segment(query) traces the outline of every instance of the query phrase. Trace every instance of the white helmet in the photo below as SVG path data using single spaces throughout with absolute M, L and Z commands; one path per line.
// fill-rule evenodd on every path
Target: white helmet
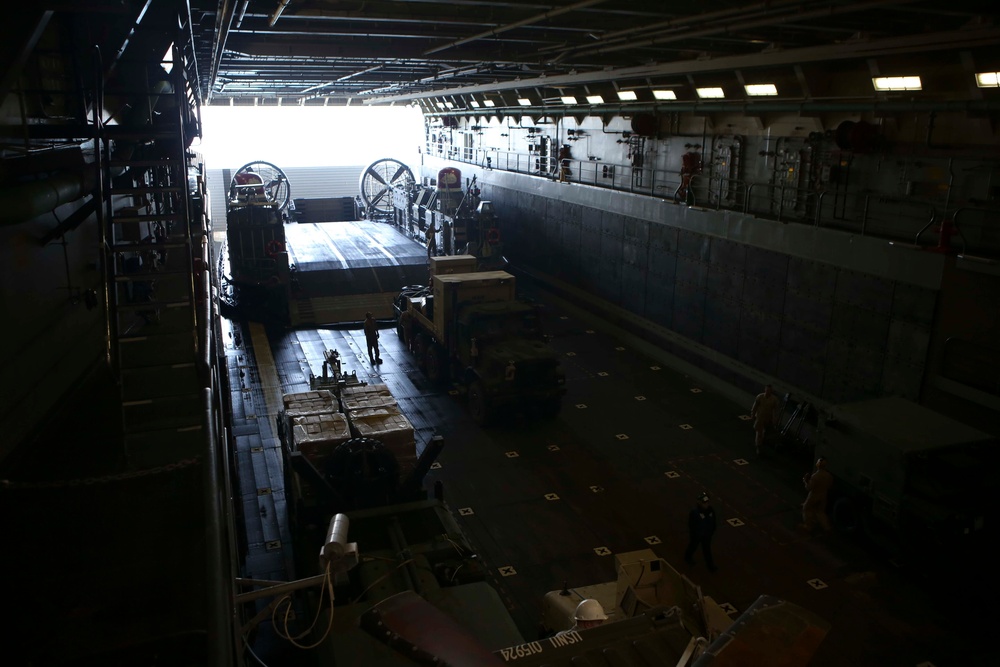
M 608 618 L 601 604 L 596 599 L 585 599 L 578 604 L 575 613 L 574 620 L 581 621 L 602 621 Z

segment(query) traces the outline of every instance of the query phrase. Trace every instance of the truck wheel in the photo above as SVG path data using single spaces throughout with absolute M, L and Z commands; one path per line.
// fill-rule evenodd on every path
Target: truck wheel
M 488 401 L 481 383 L 478 380 L 473 382 L 468 389 L 468 394 L 469 410 L 471 415 L 476 423 L 481 426 L 488 426 L 492 419 L 492 411 L 489 405 Z
M 442 351 L 440 347 L 432 343 L 428 345 L 424 354 L 424 366 L 426 374 L 431 383 L 435 385 L 440 384 L 447 380 L 447 368 L 442 359 Z

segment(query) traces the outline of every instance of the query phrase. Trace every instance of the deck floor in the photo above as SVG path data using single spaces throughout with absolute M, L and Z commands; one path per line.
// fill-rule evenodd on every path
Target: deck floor
M 613 580 L 613 553 L 650 548 L 703 587 L 704 593 L 740 612 L 765 592 L 809 608 L 833 625 L 812 664 L 821 667 L 845 665 L 987 665 L 998 658 L 985 633 L 990 591 L 974 575 L 985 562 L 970 562 L 960 571 L 948 562 L 929 572 L 923 562 L 891 559 L 876 547 L 850 535 L 809 536 L 799 531 L 802 475 L 810 463 L 811 453 L 792 449 L 758 459 L 753 456 L 753 431 L 743 418 L 749 406 L 737 405 L 670 368 L 666 356 L 648 355 L 626 334 L 537 292 L 534 296 L 546 306 L 546 327 L 566 369 L 568 392 L 561 415 L 551 420 L 515 415 L 495 429 L 475 427 L 458 392 L 431 387 L 389 325 L 382 331 L 382 365 L 370 365 L 360 329 L 308 329 L 267 332 L 276 378 L 283 392 L 307 389 L 309 372 L 320 374 L 324 349 L 338 349 L 346 369 L 367 381 L 387 383 L 416 430 L 418 444 L 435 434 L 444 435 L 447 444 L 424 485 L 444 484 L 446 501 L 492 571 L 492 580 L 526 640 L 536 639 L 542 598 L 546 591 Z M 683 563 L 687 513 L 697 492 L 711 493 L 720 521 L 714 544 L 718 573 Z M 261 516 L 279 509 L 282 492 L 270 494 L 265 512 L 252 483 L 242 496 Z M 269 554 L 263 529 L 249 561 L 277 565 L 289 559 Z M 261 456 L 271 463 L 279 458 L 265 452 L 277 444 L 263 437 Z M 249 372 L 250 386 L 240 396 L 260 396 L 253 385 L 259 374 Z M 288 548 L 271 542 L 271 552 Z

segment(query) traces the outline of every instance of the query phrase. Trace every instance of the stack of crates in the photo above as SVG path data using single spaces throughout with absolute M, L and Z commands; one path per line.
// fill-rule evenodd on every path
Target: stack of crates
M 401 479 L 406 477 L 414 468 L 417 458 L 414 431 L 412 424 L 401 412 L 396 401 L 387 387 L 381 384 L 344 387 L 340 396 L 341 406 L 346 415 L 353 436 L 371 438 L 381 441 L 385 447 L 393 453 L 399 464 Z
M 338 446 L 351 438 L 351 431 L 346 417 L 340 410 L 336 397 L 328 390 L 316 390 L 284 395 L 283 399 L 287 430 L 292 436 L 290 445 L 293 451 L 299 451 L 321 472 L 324 468 L 325 460 Z

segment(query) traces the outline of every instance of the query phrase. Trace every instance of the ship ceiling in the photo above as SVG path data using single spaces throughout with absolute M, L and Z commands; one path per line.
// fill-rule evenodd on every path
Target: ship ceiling
M 603 116 L 651 107 L 659 111 L 734 108 L 744 113 L 794 105 L 929 103 L 965 111 L 995 111 L 1000 102 L 1000 88 L 979 88 L 976 73 L 1000 71 L 1000 4 L 976 0 L 756 0 L 707 0 L 683 3 L 672 0 L 564 0 L 551 2 L 472 0 L 103 0 L 86 4 L 56 2 L 12 18 L 11 38 L 0 51 L 7 73 L 0 83 L 0 98 L 35 77 L 47 87 L 92 79 L 90 60 L 98 52 L 106 76 L 126 80 L 145 72 L 131 63 L 155 60 L 173 43 L 183 49 L 197 99 L 208 105 L 418 105 L 428 115 Z M 875 91 L 872 77 L 921 75 L 921 90 Z M 56 48 L 74 55 L 58 67 L 42 56 Z M 752 98 L 745 86 L 773 84 L 770 95 Z M 723 97 L 702 98 L 698 88 L 721 88 Z M 40 125 L 59 121 L 49 109 L 40 110 Z
M 200 50 L 199 67 L 206 99 L 213 105 L 302 104 L 419 104 L 427 113 L 604 113 L 600 105 L 698 103 L 697 87 L 723 87 L 725 97 L 715 103 L 747 103 L 745 84 L 774 83 L 778 93 L 770 101 L 806 101 L 840 96 L 839 88 L 858 89 L 848 97 L 864 100 L 878 99 L 871 77 L 918 74 L 898 64 L 913 55 L 935 69 L 954 68 L 940 80 L 1000 69 L 998 10 L 980 1 L 871 0 L 862 2 L 781 0 L 771 2 L 635 0 L 593 0 L 550 2 L 467 0 L 236 0 L 191 0 L 196 42 L 212 42 L 213 48 Z M 909 96 L 975 100 L 985 95 L 977 87 L 949 85 L 936 91 L 930 86 Z M 864 85 L 833 84 L 831 78 L 842 75 L 857 78 Z M 652 90 L 673 90 L 677 100 L 655 100 Z M 633 91 L 635 99 L 619 99 L 621 90 Z M 599 95 L 604 102 L 587 103 Z

